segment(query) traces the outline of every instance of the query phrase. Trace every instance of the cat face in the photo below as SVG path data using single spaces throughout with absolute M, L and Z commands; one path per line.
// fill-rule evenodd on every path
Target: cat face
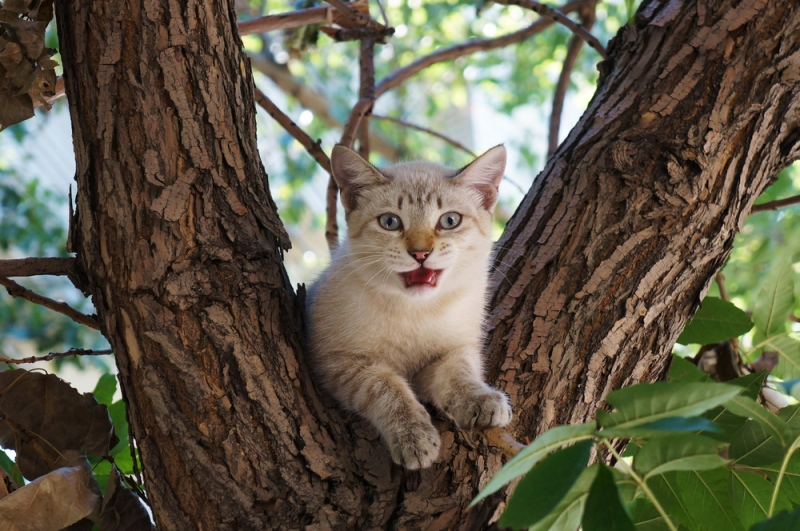
M 470 283 L 483 282 L 486 276 L 491 245 L 491 213 L 497 198 L 497 188 L 505 167 L 506 152 L 504 146 L 497 146 L 460 171 L 425 162 L 404 163 L 377 170 L 354 152 L 342 146 L 335 146 L 331 159 L 334 176 L 339 184 L 347 217 L 351 275 L 367 287 L 416 299 L 430 299 L 448 291 L 466 288 Z

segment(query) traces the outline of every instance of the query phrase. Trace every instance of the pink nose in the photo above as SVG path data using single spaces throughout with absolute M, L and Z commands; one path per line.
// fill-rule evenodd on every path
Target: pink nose
M 410 253 L 417 261 L 421 263 L 430 255 L 431 251 L 427 250 L 412 250 L 414 251 L 409 251 L 409 255 Z

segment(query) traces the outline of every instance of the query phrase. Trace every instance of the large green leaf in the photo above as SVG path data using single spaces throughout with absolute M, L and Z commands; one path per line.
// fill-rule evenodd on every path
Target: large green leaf
M 768 337 L 784 331 L 788 316 L 793 304 L 793 275 L 791 257 L 786 255 L 771 265 L 769 273 L 760 288 L 756 297 L 753 317 L 756 327 Z
M 779 360 L 778 365 L 774 370 L 774 375 L 784 379 L 800 378 L 800 342 L 793 338 L 786 336 L 780 336 L 768 339 L 763 349 L 769 351 L 776 351 L 779 355 Z
M 679 491 L 684 494 L 683 498 L 687 510 L 698 525 L 709 530 L 744 531 L 744 526 L 732 508 L 729 497 L 729 482 L 730 470 L 725 467 L 700 472 L 696 471 L 688 471 L 674 472 L 676 485 Z
M 749 316 L 732 303 L 716 297 L 706 297 L 702 302 L 701 308 L 697 312 L 692 320 L 685 328 L 676 342 L 684 345 L 694 343 L 705 344 L 714 343 L 743 335 L 753 327 L 753 323 Z
M 791 512 L 786 511 L 778 513 L 768 520 L 763 521 L 758 523 L 752 527 L 751 531 L 792 531 L 800 529 L 800 504 Z
M 730 476 L 730 501 L 741 521 L 747 529 L 753 524 L 767 518 L 772 495 L 775 486 L 758 474 L 750 471 L 732 470 Z M 789 500 L 784 496 L 779 495 L 774 509 L 778 511 L 792 508 Z
M 724 384 L 667 382 L 649 384 L 639 384 L 612 392 L 606 398 L 606 402 L 615 407 L 617 411 L 610 413 L 600 410 L 596 415 L 602 427 L 607 429 L 614 428 L 620 429 L 648 424 L 672 417 L 688 417 L 695 416 L 726 402 L 740 393 L 742 388 Z
M 782 459 L 785 453 L 784 448 L 781 444 L 773 435 L 771 431 L 767 431 L 762 424 L 753 420 L 749 420 L 732 437 L 729 449 L 729 456 L 737 465 L 754 466 L 759 466 L 773 463 Z
M 102 375 L 99 379 L 92 393 L 97 401 L 99 403 L 108 406 L 112 405 L 112 400 L 117 388 L 117 379 L 115 375 L 106 373 Z
M 601 432 L 604 437 L 611 438 L 642 438 L 661 437 L 670 433 L 681 432 L 715 432 L 720 430 L 712 421 L 704 417 L 670 417 L 650 423 L 634 426 L 625 426 L 617 428 L 606 429 Z
M 725 403 L 725 408 L 734 414 L 741 416 L 750 418 L 761 424 L 765 431 L 772 436 L 784 449 L 788 446 L 792 439 L 791 434 L 786 422 L 753 400 L 747 397 L 737 396 Z
M 527 528 L 543 519 L 555 509 L 571 489 L 585 469 L 588 462 L 590 451 L 594 443 L 593 441 L 584 441 L 555 452 L 545 458 L 528 472 L 516 487 L 499 521 L 500 526 L 515 529 Z
M 644 444 L 637 454 L 635 461 L 635 467 L 637 472 L 645 475 L 645 478 L 655 475 L 677 470 L 708 470 L 726 465 L 726 460 L 720 457 L 713 441 L 703 436 L 685 433 L 656 438 Z
M 701 433 L 715 440 L 729 443 L 734 436 L 742 427 L 747 422 L 747 418 L 731 413 L 723 407 L 719 407 L 710 410 L 703 414 L 704 417 L 712 421 L 717 429 L 716 431 L 703 431 Z M 748 397 L 755 400 L 759 395 L 766 375 L 766 370 L 761 372 L 743 376 L 726 382 L 727 384 L 738 386 L 742 388 L 741 396 Z
M 583 471 L 570 490 L 553 510 L 543 519 L 529 528 L 529 531 L 575 531 L 580 524 L 584 509 L 587 496 L 596 476 L 599 466 L 595 464 Z
M 634 502 L 631 508 L 631 517 L 637 531 L 669 531 L 669 528 L 664 519 L 649 499 L 643 498 L 637 498 Z
M 507 463 L 487 484 L 473 501 L 471 507 L 485 497 L 497 491 L 513 479 L 527 473 L 539 461 L 548 454 L 568 444 L 593 438 L 596 432 L 594 423 L 588 423 L 577 425 L 569 425 L 552 428 L 537 438 Z
M 606 466 L 600 464 L 597 474 L 589 492 L 586 502 L 582 522 L 583 531 L 635 531 L 635 527 L 621 502 L 612 474 Z
M 785 496 L 794 504 L 800 505 L 800 453 L 793 454 L 788 463 L 782 479 L 780 493 Z M 775 483 L 779 474 L 782 462 L 777 462 L 767 466 L 758 467 L 760 470 L 767 474 L 768 478 Z
M 688 528 L 694 530 L 697 526 L 686 503 L 684 502 L 682 493 L 678 484 L 677 471 L 652 477 L 647 480 L 647 484 L 651 490 L 671 519 Z

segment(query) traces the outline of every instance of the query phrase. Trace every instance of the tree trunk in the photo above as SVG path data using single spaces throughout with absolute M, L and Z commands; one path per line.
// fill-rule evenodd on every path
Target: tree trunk
M 232 0 L 64 1 L 57 3 L 60 41 L 76 151 L 78 191 L 70 238 L 118 365 L 154 515 L 160 529 L 480 529 L 489 524 L 502 494 L 467 513 L 466 505 L 505 460 L 500 450 L 486 445 L 482 435 L 459 432 L 441 418 L 442 454 L 435 467 L 411 474 L 392 465 L 374 430 L 315 392 L 301 348 L 301 293 L 294 296 L 281 262 L 289 241 L 277 216 L 256 148 L 252 80 L 236 31 Z M 588 421 L 611 388 L 662 376 L 673 343 L 727 255 L 753 201 L 781 168 L 800 155 L 800 9 L 794 2 L 645 0 L 634 25 L 624 28 L 613 42 L 590 108 L 535 183 L 500 241 L 487 364 L 492 381 L 510 394 L 516 417 L 511 429 L 515 438 L 533 437 L 555 424 Z

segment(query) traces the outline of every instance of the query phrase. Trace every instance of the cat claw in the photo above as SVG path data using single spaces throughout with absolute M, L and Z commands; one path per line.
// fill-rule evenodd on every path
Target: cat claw
M 441 443 L 439 433 L 429 421 L 427 425 L 421 423 L 408 426 L 400 433 L 396 434 L 389 443 L 391 457 L 395 463 L 411 470 L 415 470 L 431 466 L 438 457 Z
M 452 417 L 459 428 L 470 430 L 475 428 L 504 427 L 510 423 L 512 416 L 512 412 L 506 394 L 493 389 L 488 392 L 463 398 L 463 399 L 452 404 L 447 410 L 448 415 Z

